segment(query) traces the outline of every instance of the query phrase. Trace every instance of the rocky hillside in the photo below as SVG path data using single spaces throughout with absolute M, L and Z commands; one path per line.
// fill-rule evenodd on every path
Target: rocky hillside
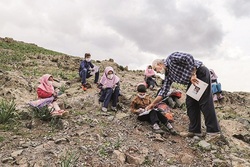
M 10 103 L 13 99 L 16 106 L 16 117 L 5 123 L 0 124 L 0 166 L 12 166 L 33 167 L 48 166 L 75 166 L 80 167 L 84 166 L 103 167 L 130 167 L 145 166 L 164 167 L 168 166 L 177 167 L 208 167 L 212 166 L 229 167 L 233 166 L 240 167 L 250 166 L 250 136 L 249 132 L 250 126 L 250 93 L 242 92 L 223 92 L 225 97 L 223 101 L 215 104 L 219 122 L 226 140 L 207 141 L 202 137 L 187 138 L 179 136 L 172 136 L 166 132 L 163 136 L 152 133 L 150 125 L 136 121 L 136 116 L 129 112 L 129 105 L 135 94 L 135 88 L 138 83 L 143 81 L 143 71 L 131 71 L 117 64 L 111 59 L 100 61 L 95 59 L 94 63 L 100 67 L 101 76 L 105 67 L 109 65 L 113 67 L 121 80 L 122 95 L 119 100 L 118 112 L 110 112 L 104 113 L 100 111 L 100 106 L 98 102 L 98 90 L 93 83 L 93 77 L 89 79 L 92 88 L 82 92 L 78 73 L 78 69 L 81 58 L 59 53 L 42 48 L 35 45 L 16 41 L 10 38 L 0 38 L 0 100 Z M 32 109 L 26 103 L 36 99 L 36 88 L 38 84 L 38 79 L 45 73 L 51 74 L 59 81 L 54 85 L 64 93 L 58 99 L 61 108 L 69 111 L 69 116 L 62 118 L 53 118 L 47 122 L 34 116 Z M 179 132 L 187 131 L 188 121 L 185 106 L 181 109 L 172 109 L 175 121 L 173 125 Z M 154 96 L 157 90 L 148 90 L 148 93 Z M 176 84 L 174 86 L 184 91 L 185 87 Z

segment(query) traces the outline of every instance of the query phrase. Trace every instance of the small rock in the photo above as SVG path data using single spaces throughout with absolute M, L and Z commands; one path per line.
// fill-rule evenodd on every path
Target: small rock
M 145 159 L 145 157 L 138 156 L 134 156 L 129 154 L 126 154 L 126 159 L 129 164 L 141 165 L 144 161 Z
M 162 154 L 162 157 L 166 157 L 166 154 L 164 150 L 163 149 L 159 149 L 158 151 L 161 156 Z
M 210 150 L 211 149 L 211 145 L 204 140 L 201 140 L 198 144 L 199 146 L 206 150 Z
M 157 141 L 164 142 L 164 140 L 161 136 L 160 134 L 156 134 L 155 137 L 154 141 Z
M 22 154 L 23 150 L 17 150 L 19 151 L 15 151 L 11 153 L 11 156 L 14 158 Z
M 122 163 L 120 164 L 124 164 L 126 159 L 126 155 L 123 153 L 117 150 L 113 150 L 115 151 L 113 152 L 115 156 L 116 156 L 119 161 L 120 162 Z
M 125 117 L 128 117 L 129 115 L 129 114 L 121 112 L 118 112 L 116 115 L 117 120 L 118 119 L 121 119 Z
M 186 153 L 182 156 L 181 161 L 182 163 L 187 164 L 191 164 L 193 160 L 192 156 Z
M 62 138 L 55 140 L 55 144 L 59 144 L 67 142 L 69 142 L 69 140 L 65 138 Z
M 5 158 L 4 158 L 0 161 L 3 163 L 7 163 L 9 161 L 13 161 L 15 159 L 12 157 L 7 157 Z

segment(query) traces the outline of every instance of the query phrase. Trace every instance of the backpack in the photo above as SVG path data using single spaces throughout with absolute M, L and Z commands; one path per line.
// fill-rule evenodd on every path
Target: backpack
M 156 106 L 157 111 L 158 110 L 159 111 L 167 118 L 170 123 L 174 122 L 173 114 L 170 109 L 168 105 L 166 103 L 162 102 L 160 103 Z
M 182 92 L 177 90 L 173 91 L 169 96 L 171 97 L 172 96 L 173 97 L 177 97 L 178 99 L 181 98 L 182 94 Z

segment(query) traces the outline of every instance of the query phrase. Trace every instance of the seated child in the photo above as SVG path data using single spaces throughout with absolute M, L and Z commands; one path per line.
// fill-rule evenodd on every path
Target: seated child
M 133 100 L 131 103 L 130 109 L 132 113 L 134 113 L 138 115 L 137 119 L 141 121 L 145 121 L 150 122 L 155 133 L 163 133 L 163 132 L 159 126 L 160 121 L 161 122 L 171 134 L 176 135 L 177 133 L 173 128 L 171 124 L 165 116 L 159 111 L 155 109 L 153 109 L 147 114 L 142 114 L 145 112 L 145 108 L 151 103 L 151 99 L 149 95 L 147 94 L 146 93 L 146 86 L 143 84 L 139 84 L 137 87 L 137 95 Z
M 155 85 L 157 86 L 157 84 L 155 80 L 156 77 L 155 74 L 154 70 L 153 70 L 151 65 L 149 65 L 145 71 L 145 81 L 147 85 L 147 88 L 150 88 L 152 91 Z
M 213 96 L 213 100 L 216 101 L 223 99 L 224 97 L 222 96 L 221 83 L 218 83 L 217 79 L 218 77 L 215 73 L 213 69 L 208 70 L 210 71 L 211 82 Z
M 33 106 L 34 107 L 38 107 L 38 108 L 42 107 L 46 105 L 48 105 L 49 108 L 53 108 L 52 113 L 51 111 L 52 116 L 61 116 L 67 114 L 68 112 L 61 110 L 56 101 L 57 97 L 57 93 L 54 89 L 53 84 L 52 86 L 53 80 L 53 79 L 52 75 L 46 74 L 40 78 L 40 83 L 38 86 L 37 90 L 37 94 L 39 99 L 35 101 L 30 102 L 29 105 Z
M 118 97 L 120 93 L 120 89 L 119 84 L 120 78 L 117 76 L 116 76 L 112 67 L 108 66 L 109 67 L 106 67 L 103 75 L 100 80 L 99 86 L 98 86 L 101 90 L 100 95 L 101 93 L 100 99 L 99 97 L 99 102 L 103 103 L 102 110 L 102 111 L 106 112 L 108 109 L 108 105 L 111 100 L 112 100 L 112 103 L 111 110 L 116 111 L 117 111 L 117 108 L 116 108 L 118 100 Z
M 94 84 L 95 83 L 97 84 L 99 77 L 99 67 L 93 65 L 91 61 L 91 54 L 89 53 L 85 53 L 85 55 L 84 60 L 81 61 L 79 69 L 79 75 L 81 78 L 82 88 L 85 92 L 87 89 L 87 85 L 86 78 L 88 78 L 92 76 L 92 75 L 96 75 L 95 76 Z

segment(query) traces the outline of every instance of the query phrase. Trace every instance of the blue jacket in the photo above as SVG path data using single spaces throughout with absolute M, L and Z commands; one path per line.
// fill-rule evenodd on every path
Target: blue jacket
M 88 69 L 93 68 L 94 68 L 94 65 L 90 62 L 85 61 L 87 60 L 82 60 L 81 64 L 80 62 L 79 73 L 84 69 L 90 70 Z

